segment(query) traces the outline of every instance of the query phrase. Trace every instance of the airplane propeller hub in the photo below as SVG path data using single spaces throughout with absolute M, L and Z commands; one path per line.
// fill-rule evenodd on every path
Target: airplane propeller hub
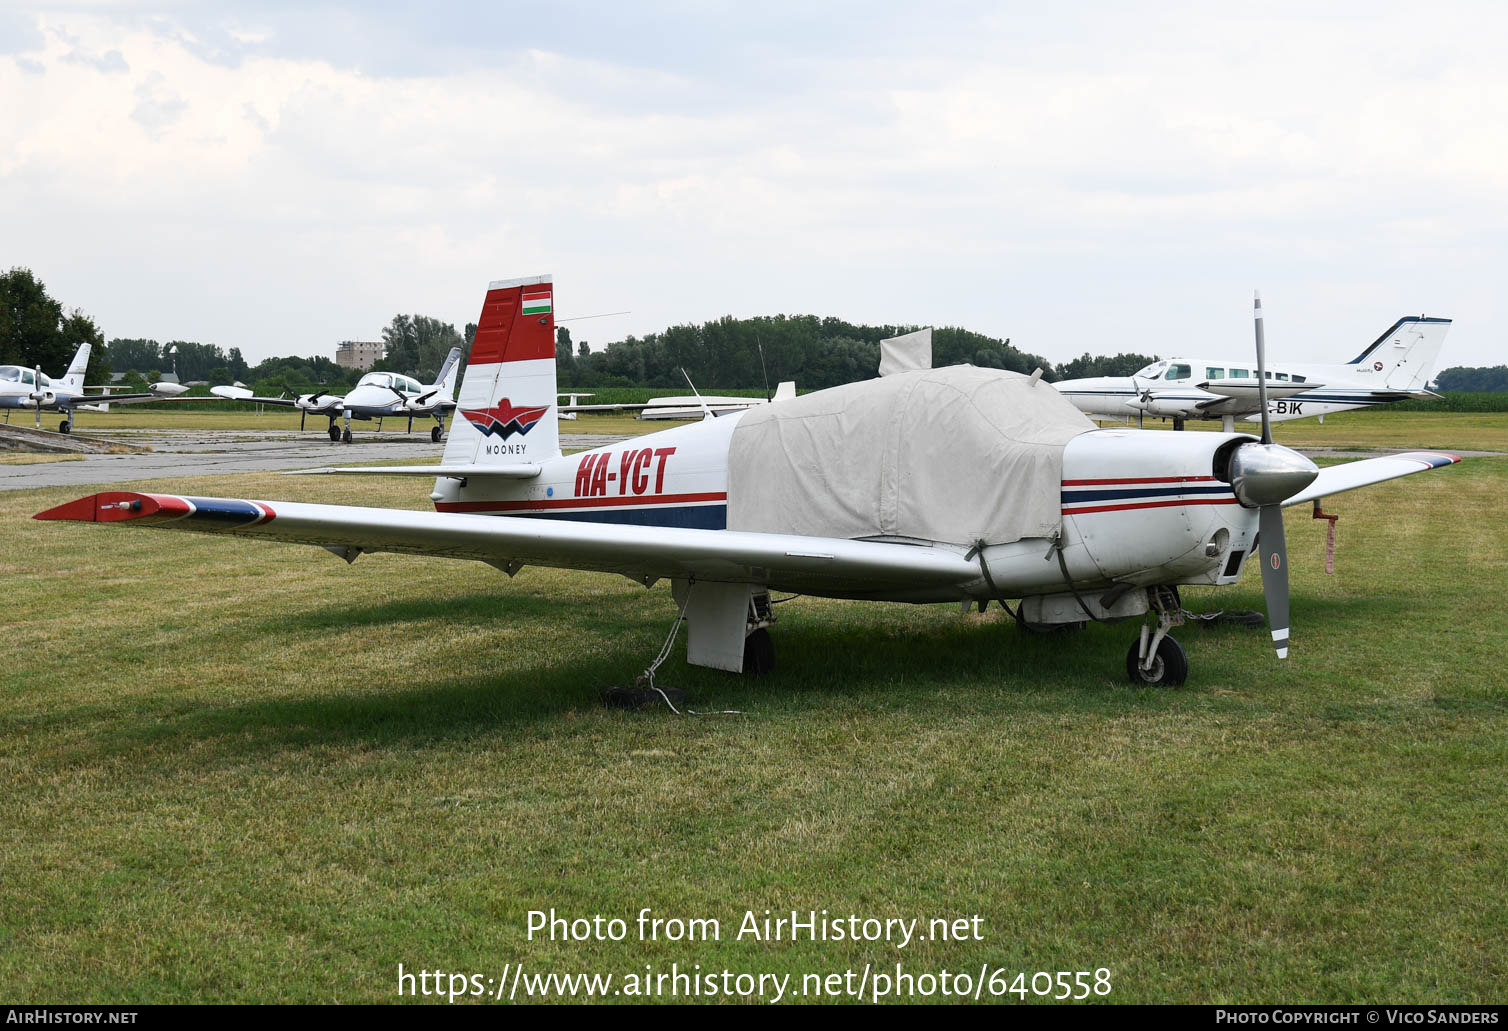
M 1237 449 L 1231 461 L 1231 484 L 1238 500 L 1246 508 L 1260 508 L 1267 505 L 1279 504 L 1308 486 L 1319 474 L 1319 468 L 1306 457 L 1284 446 L 1275 444 L 1249 443 Z

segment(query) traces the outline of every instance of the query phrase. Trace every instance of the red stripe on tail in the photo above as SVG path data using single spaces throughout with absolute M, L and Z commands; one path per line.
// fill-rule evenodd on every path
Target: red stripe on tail
M 534 283 L 529 285 L 506 286 L 488 290 L 467 364 L 473 365 L 554 358 L 556 354 L 553 310 L 541 315 L 523 315 L 523 295 L 553 297 L 553 283 Z

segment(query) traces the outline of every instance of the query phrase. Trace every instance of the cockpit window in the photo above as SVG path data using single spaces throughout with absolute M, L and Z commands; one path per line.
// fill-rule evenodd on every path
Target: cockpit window
M 1172 380 L 1178 380 L 1191 378 L 1191 367 L 1186 364 L 1172 364 L 1165 379 Z
M 0 367 L 0 381 L 9 382 L 19 382 L 21 378 L 20 374 L 21 370 L 17 367 L 11 366 Z
M 1168 365 L 1167 361 L 1159 361 L 1145 367 L 1134 374 L 1136 378 L 1149 379 L 1159 378 Z

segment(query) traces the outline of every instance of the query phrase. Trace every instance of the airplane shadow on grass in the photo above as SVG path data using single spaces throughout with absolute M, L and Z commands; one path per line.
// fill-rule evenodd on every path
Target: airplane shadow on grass
M 1199 696 L 1200 641 L 1247 639 L 1265 657 L 1265 631 L 1230 627 L 1182 630 L 1196 672 L 1190 686 L 1179 689 L 1139 689 L 1124 682 L 1123 658 L 1138 625 L 1136 621 L 1040 636 L 1018 630 L 1006 619 L 905 620 L 909 607 L 895 606 L 866 618 L 856 609 L 805 616 L 798 610 L 776 627 L 777 668 L 768 678 L 748 678 L 686 665 L 682 635 L 658 682 L 685 690 L 692 708 L 735 708 L 751 714 L 819 710 L 840 700 L 923 714 L 928 710 L 952 713 L 962 705 L 986 709 L 1008 697 L 1011 708 L 1053 712 L 1158 711 Z M 115 757 L 136 753 L 160 762 L 163 753 L 197 750 L 206 739 L 219 739 L 211 753 L 219 763 L 312 746 L 358 742 L 371 746 L 479 738 L 503 731 L 525 735 L 572 725 L 591 733 L 592 719 L 675 719 L 663 706 L 624 716 L 599 708 L 602 688 L 632 682 L 657 650 L 674 613 L 624 613 L 608 632 L 583 623 L 582 634 L 601 633 L 604 644 L 587 658 L 545 655 L 502 678 L 463 670 L 395 668 L 385 682 L 340 692 L 330 690 L 182 710 L 165 718 L 101 721 L 100 750 Z M 403 620 L 434 617 L 433 603 L 392 602 L 375 605 L 352 605 L 266 623 L 266 633 L 382 625 L 399 634 Z M 509 608 L 525 605 L 535 614 L 582 621 L 581 599 L 483 594 L 447 600 L 443 612 L 461 625 L 484 626 Z M 1298 606 L 1304 618 L 1363 622 L 1376 600 L 1346 599 Z M 572 714 L 587 714 L 589 719 L 564 722 Z

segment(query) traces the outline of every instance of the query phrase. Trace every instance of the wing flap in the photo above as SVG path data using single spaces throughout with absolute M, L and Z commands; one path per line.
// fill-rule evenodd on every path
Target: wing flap
M 1283 502 L 1284 507 L 1307 503 L 1332 495 L 1392 479 L 1458 463 L 1460 458 L 1452 454 L 1432 452 L 1410 452 L 1395 455 L 1357 461 L 1323 468 L 1309 487 Z
M 531 565 L 620 573 L 634 578 L 667 577 L 758 583 L 796 590 L 817 588 L 861 592 L 910 587 L 941 587 L 967 583 L 979 578 L 979 568 L 954 551 L 924 546 L 801 536 L 296 503 L 116 492 L 87 496 L 37 514 L 34 519 L 115 522 L 340 548 L 473 559 L 504 568 Z

